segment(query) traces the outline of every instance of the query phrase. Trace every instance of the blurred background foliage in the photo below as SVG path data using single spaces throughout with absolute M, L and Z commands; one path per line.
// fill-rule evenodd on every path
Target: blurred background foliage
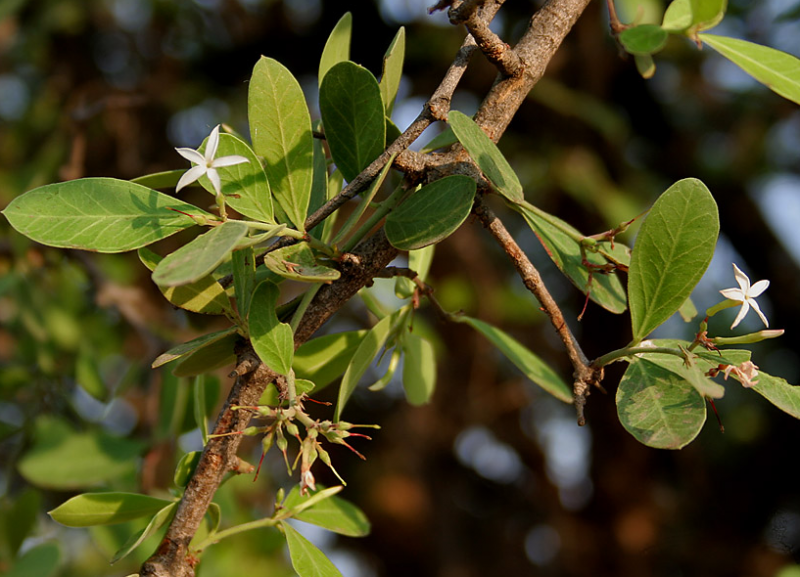
M 655 451 L 639 444 L 620 427 L 612 399 L 620 371 L 611 366 L 605 384 L 611 394 L 591 396 L 586 427 L 577 428 L 572 410 L 535 389 L 480 336 L 439 322 L 423 307 L 416 322 L 438 333 L 439 381 L 432 405 L 411 409 L 396 382 L 381 393 L 357 391 L 347 419 L 384 425 L 371 442 L 359 444 L 367 463 L 334 448 L 330 454 L 349 484 L 343 495 L 363 508 L 374 524 L 367 539 L 345 539 L 301 527 L 349 577 L 514 575 L 797 575 L 800 552 L 800 496 L 795 469 L 800 424 L 734 382 L 718 405 L 726 433 L 710 421 L 696 442 L 680 452 Z M 184 166 L 173 146 L 196 146 L 215 124 L 225 121 L 246 134 L 246 80 L 261 53 L 282 61 L 301 81 L 315 116 L 318 60 L 328 33 L 346 9 L 354 12 L 352 59 L 379 74 L 382 54 L 400 24 L 408 29 L 407 65 L 394 119 L 402 129 L 414 118 L 446 69 L 464 35 L 439 13 L 429 17 L 423 0 L 186 0 L 2 0 L 0 9 L 0 206 L 39 184 L 87 176 L 131 177 Z M 28 242 L 1 221 L 0 242 L 0 573 L 17 576 L 129 575 L 156 546 L 155 539 L 110 568 L 107 562 L 137 528 L 136 524 L 82 530 L 61 528 L 44 514 L 76 493 L 88 490 L 138 491 L 165 497 L 179 456 L 201 445 L 193 420 L 191 383 L 148 365 L 170 345 L 225 325 L 168 307 L 135 255 L 114 256 L 54 250 Z M 527 199 L 591 234 L 640 214 L 672 181 L 692 175 L 705 181 L 720 204 L 722 231 L 718 253 L 693 299 L 701 310 L 717 302 L 719 289 L 734 286 L 730 262 L 773 283 L 760 302 L 774 328 L 787 328 L 785 338 L 754 346 L 757 365 L 800 384 L 797 330 L 800 325 L 800 112 L 708 50 L 671 38 L 650 81 L 641 80 L 608 33 L 604 2 L 593 2 L 499 143 L 525 184 Z M 569 363 L 544 316 L 480 226 L 470 222 L 438 248 L 430 282 L 442 303 L 503 327 L 569 377 Z M 495 206 L 541 271 L 590 358 L 627 343 L 629 322 L 592 305 L 581 324 L 575 320 L 584 300 L 557 272 L 520 217 Z M 738 36 L 797 54 L 800 3 L 794 0 L 733 1 L 718 33 Z M 291 575 L 281 537 L 263 529 L 224 542 L 205 553 L 199 575 Z M 224 485 L 217 498 L 225 526 L 270 514 L 277 487 L 293 485 L 276 454 L 270 454 L 258 482 L 239 477 Z M 455 98 L 454 107 L 471 115 L 494 79 L 493 69 L 476 55 Z M 504 7 L 493 27 L 510 43 L 521 35 L 537 2 L 516 0 Z M 623 20 L 660 18 L 661 0 L 620 0 Z M 368 326 L 366 310 L 354 302 L 325 331 Z M 230 384 L 226 369 L 205 386 L 210 419 Z M 690 338 L 697 326 L 674 319 L 660 334 Z M 712 323 L 712 331 L 726 335 L 733 311 Z M 260 446 L 246 443 L 243 457 L 256 462 Z M 752 314 L 744 322 L 756 330 L 760 322 Z M 333 386 L 320 394 L 323 401 L 336 395 Z

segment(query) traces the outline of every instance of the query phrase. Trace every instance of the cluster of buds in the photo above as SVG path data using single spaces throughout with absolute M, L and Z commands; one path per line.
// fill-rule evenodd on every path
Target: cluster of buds
M 343 485 L 347 484 L 333 467 L 329 453 L 322 446 L 319 440 L 323 438 L 331 443 L 344 445 L 362 459 L 366 458 L 344 440 L 350 437 L 361 437 L 371 440 L 368 435 L 352 432 L 353 428 L 371 428 L 378 429 L 379 425 L 357 425 L 342 421 L 337 422 L 312 420 L 299 406 L 286 408 L 263 406 L 233 406 L 233 410 L 250 410 L 262 418 L 271 419 L 270 423 L 264 426 L 250 426 L 238 433 L 228 433 L 250 436 L 262 435 L 262 454 L 253 480 L 257 479 L 265 455 L 274 444 L 282 452 L 289 475 L 300 465 L 300 489 L 302 494 L 307 494 L 309 489 L 313 491 L 316 487 L 316 480 L 310 468 L 318 458 L 333 472 Z M 288 454 L 288 437 L 294 437 L 300 445 L 300 451 L 291 465 Z M 298 423 L 305 429 L 305 437 L 301 433 L 301 428 Z M 225 435 L 209 435 L 213 437 Z

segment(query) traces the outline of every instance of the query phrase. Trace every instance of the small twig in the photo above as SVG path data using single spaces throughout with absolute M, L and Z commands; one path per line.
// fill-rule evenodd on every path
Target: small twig
M 609 21 L 611 29 L 615 36 L 627 28 L 629 27 L 623 24 L 622 24 L 618 17 L 615 5 L 614 0 L 607 0 L 607 4 L 609 16 Z
M 510 46 L 501 40 L 499 36 L 489 29 L 490 19 L 485 19 L 480 8 L 487 0 L 465 0 L 462 4 L 449 10 L 449 17 L 452 24 L 464 24 L 476 42 L 477 46 L 486 57 L 499 71 L 503 76 L 510 77 L 521 73 L 523 66 L 522 62 Z

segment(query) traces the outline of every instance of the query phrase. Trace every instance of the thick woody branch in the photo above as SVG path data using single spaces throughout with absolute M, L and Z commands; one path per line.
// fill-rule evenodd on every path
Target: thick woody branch
M 477 46 L 486 57 L 499 71 L 505 77 L 514 76 L 522 71 L 522 62 L 516 53 L 489 28 L 493 13 L 488 17 L 480 7 L 486 0 L 466 0 L 460 4 L 450 9 L 449 18 L 452 24 L 464 24 L 476 42 Z M 501 5 L 504 0 L 494 2 L 495 7 Z

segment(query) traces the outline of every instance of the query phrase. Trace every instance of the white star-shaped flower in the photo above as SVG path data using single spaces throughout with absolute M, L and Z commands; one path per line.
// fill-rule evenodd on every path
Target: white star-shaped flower
M 768 280 L 760 280 L 751 286 L 750 280 L 745 273 L 740 270 L 735 263 L 733 264 L 734 274 L 739 287 L 721 290 L 720 293 L 729 300 L 739 302 L 742 306 L 731 327 L 731 329 L 735 328 L 745 316 L 752 306 L 762 320 L 766 327 L 770 327 L 767 319 L 760 309 L 755 299 L 767 289 L 770 283 Z
M 221 183 L 217 168 L 236 165 L 249 162 L 248 158 L 238 155 L 232 155 L 214 159 L 219 143 L 219 124 L 212 131 L 208 139 L 204 154 L 190 148 L 175 148 L 180 155 L 194 164 L 180 179 L 176 187 L 176 193 L 186 186 L 198 180 L 201 176 L 206 175 L 212 184 L 218 197 L 221 197 Z

